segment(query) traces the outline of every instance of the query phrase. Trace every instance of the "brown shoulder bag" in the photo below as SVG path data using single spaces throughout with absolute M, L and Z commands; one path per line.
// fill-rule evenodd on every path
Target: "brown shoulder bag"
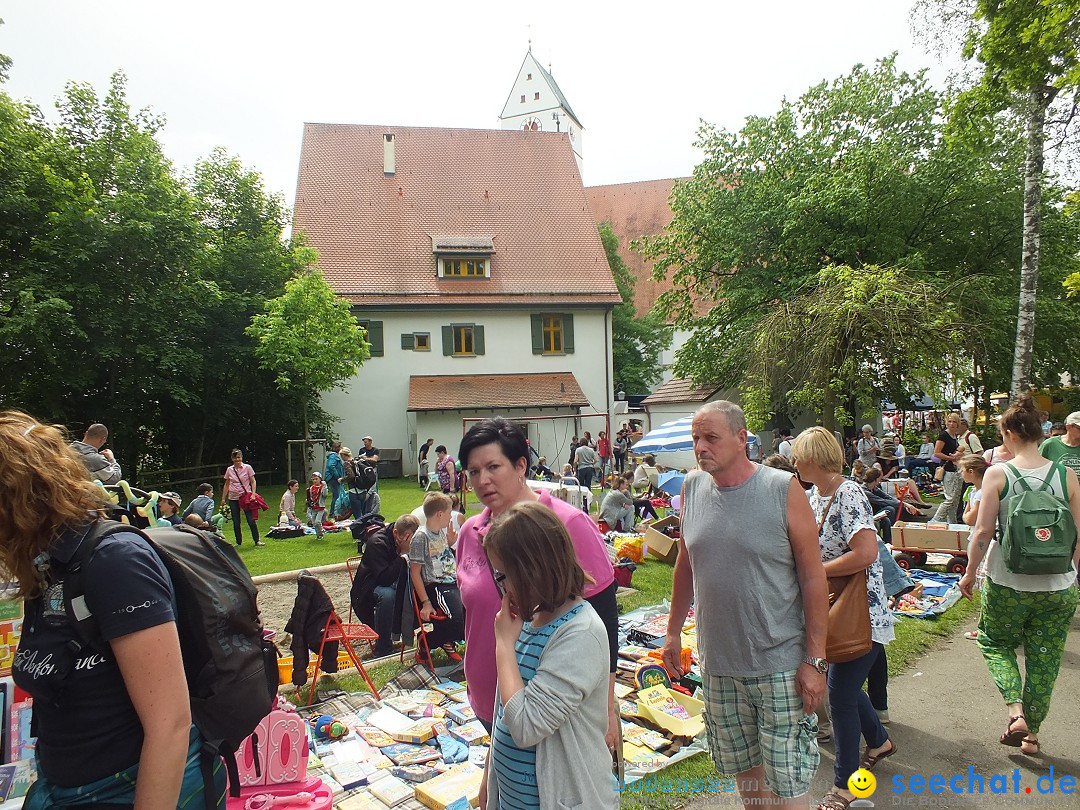
M 852 574 L 828 578 L 829 602 L 828 626 L 825 659 L 831 663 L 842 663 L 856 659 L 869 652 L 872 647 L 872 638 L 869 612 L 866 570 L 862 569 Z M 819 521 L 819 540 L 828 514 L 836 496 L 835 491 Z

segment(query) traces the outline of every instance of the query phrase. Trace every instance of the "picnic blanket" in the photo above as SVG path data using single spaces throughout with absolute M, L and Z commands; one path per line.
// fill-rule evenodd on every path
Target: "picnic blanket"
M 912 598 L 908 594 L 895 600 L 892 612 L 896 616 L 920 618 L 935 618 L 957 603 L 961 597 L 958 583 L 960 575 L 912 569 L 909 573 L 916 586 L 922 585 L 922 592 L 920 596 Z

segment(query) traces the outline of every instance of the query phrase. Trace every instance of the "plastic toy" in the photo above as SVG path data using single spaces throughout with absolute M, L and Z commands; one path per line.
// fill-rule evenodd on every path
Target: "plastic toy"
M 320 715 L 312 720 L 312 725 L 316 738 L 322 740 L 336 740 L 345 736 L 349 730 L 342 722 L 335 720 L 331 715 Z
M 273 807 L 292 805 L 307 805 L 315 799 L 315 794 L 308 792 L 300 792 L 290 795 L 277 795 L 269 793 L 259 793 L 249 797 L 245 802 L 245 810 L 268 810 Z

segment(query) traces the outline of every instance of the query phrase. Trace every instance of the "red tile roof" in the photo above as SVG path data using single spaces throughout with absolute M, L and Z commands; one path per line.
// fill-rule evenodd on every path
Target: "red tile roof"
M 499 408 L 562 407 L 588 406 L 589 402 L 573 373 L 558 373 L 497 374 L 491 375 L 415 375 L 410 377 L 408 411 L 420 411 Z
M 702 386 L 695 386 L 692 380 L 684 378 L 673 378 L 662 385 L 642 401 L 643 406 L 665 403 L 703 403 L 719 390 L 720 386 L 715 384 Z
M 333 289 L 357 305 L 440 305 L 566 303 L 609 305 L 620 302 L 566 133 L 321 124 L 305 124 L 295 207 L 295 227 L 319 253 L 319 265 Z M 490 280 L 439 280 L 432 239 L 469 243 L 492 240 Z M 396 173 L 384 176 L 383 152 L 384 134 L 395 135 Z
M 643 315 L 650 310 L 660 293 L 672 288 L 670 280 L 658 282 L 651 279 L 652 267 L 641 254 L 630 249 L 630 243 L 644 235 L 658 235 L 671 221 L 673 216 L 668 201 L 676 179 L 663 179 L 601 186 L 587 187 L 585 192 L 597 223 L 610 222 L 614 233 L 619 239 L 619 253 L 635 277 L 634 303 L 638 314 Z

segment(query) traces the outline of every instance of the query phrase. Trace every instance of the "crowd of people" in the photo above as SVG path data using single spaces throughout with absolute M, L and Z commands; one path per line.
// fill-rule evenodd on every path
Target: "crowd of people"
M 902 451 L 864 429 L 851 447 L 864 471 L 845 474 L 845 446 L 823 427 L 778 435 L 777 452 L 759 465 L 748 457 L 746 419 L 737 404 L 709 402 L 694 415 L 692 432 L 698 468 L 687 475 L 681 496 L 682 530 L 662 659 L 670 673 L 683 674 L 682 629 L 693 606 L 709 749 L 719 772 L 735 775 L 743 802 L 800 807 L 820 762 L 819 745 L 831 740 L 836 752 L 832 788 L 817 803 L 818 810 L 843 810 L 854 800 L 847 779 L 859 766 L 871 771 L 901 748 L 889 729 L 886 649 L 896 636 L 888 599 L 912 586 L 886 545 L 892 519 L 929 507 L 904 464 L 881 464 Z M 527 799 L 555 806 L 614 807 L 609 758 L 622 735 L 614 690 L 619 620 L 613 567 L 597 523 L 588 513 L 529 484 L 531 451 L 522 429 L 498 417 L 473 424 L 453 459 L 442 445 L 435 447 L 440 491 L 426 493 L 422 506 L 371 533 L 350 598 L 359 617 L 378 631 L 377 654 L 390 653 L 412 598 L 431 645 L 455 660 L 462 640 L 469 704 L 492 736 L 480 807 Z M 0 414 L 0 440 L 11 450 L 0 467 L 0 561 L 26 601 L 27 618 L 13 672 L 17 683 L 42 700 L 37 716 L 40 778 L 26 799 L 31 809 L 90 801 L 109 806 L 198 802 L 208 784 L 199 766 L 202 743 L 188 711 L 169 576 L 153 551 L 136 532 L 114 534 L 101 544 L 86 577 L 86 597 L 102 620 L 101 666 L 83 667 L 79 690 L 51 682 L 37 663 L 69 641 L 73 630 L 62 618 L 46 621 L 64 583 L 65 564 L 104 506 L 102 481 L 120 473 L 98 424 L 69 446 L 61 430 L 13 410 Z M 1029 397 L 1022 397 L 1000 419 L 1001 447 L 983 451 L 966 432 L 959 414 L 950 414 L 931 451 L 942 472 L 947 507 L 973 526 L 961 592 L 971 598 L 980 579 L 983 609 L 976 638 L 1004 704 L 1003 744 L 1036 755 L 1077 598 L 1075 519 L 1080 516 L 1080 412 L 1068 415 L 1062 435 L 1048 437 Z M 315 527 L 342 502 L 361 515 L 369 508 L 379 450 L 367 436 L 358 456 L 337 444 L 305 490 L 306 516 Z M 625 530 L 655 482 L 655 458 L 630 471 L 602 432 L 594 448 L 587 433 L 574 448 L 575 472 L 592 468 L 611 482 L 599 518 Z M 1071 551 L 1051 567 L 1026 568 L 1011 535 L 1018 504 L 1029 491 L 1057 501 L 1073 527 Z M 864 577 L 867 646 L 828 659 L 838 641 L 829 630 L 831 582 Z M 257 489 L 254 471 L 237 450 L 223 476 L 222 501 L 231 508 L 235 543 L 243 543 L 240 514 Z M 151 513 L 164 524 L 213 522 L 214 486 L 204 483 L 186 510 L 172 491 L 159 495 Z M 465 519 L 456 500 L 463 472 L 483 511 Z M 284 520 L 296 523 L 299 482 L 290 481 L 279 506 Z M 1027 666 L 1021 674 L 1015 654 L 1023 647 Z M 261 543 L 254 520 L 247 520 L 253 543 Z M 894 496 L 880 488 L 894 474 Z M 127 611 L 137 601 L 155 609 Z

